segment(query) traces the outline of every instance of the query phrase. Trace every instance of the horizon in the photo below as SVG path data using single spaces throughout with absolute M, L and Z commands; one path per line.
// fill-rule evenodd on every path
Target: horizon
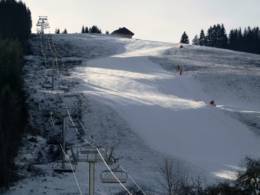
M 23 0 L 30 9 L 32 13 L 33 27 L 33 32 L 36 32 L 36 23 L 39 16 L 48 16 L 49 22 L 51 27 L 50 32 L 53 33 L 57 27 L 62 31 L 65 27 L 69 33 L 80 33 L 82 26 L 88 26 L 96 25 L 101 28 L 103 33 L 107 31 L 111 32 L 121 27 L 126 27 L 135 33 L 134 38 L 139 39 L 167 42 L 179 42 L 179 41 L 184 30 L 188 35 L 191 42 L 196 34 L 199 34 L 201 29 L 206 31 L 211 26 L 215 24 L 224 24 L 228 35 L 231 29 L 240 27 L 243 29 L 249 26 L 253 27 L 260 26 L 260 21 L 256 19 L 260 17 L 260 2 L 257 0 L 250 0 L 250 2 L 230 0 L 227 2 L 220 0 L 218 2 L 202 0 L 197 1 L 187 0 L 180 2 L 176 0 L 164 0 L 164 2 L 157 0 L 150 1 L 146 0 L 139 2 L 136 0 L 129 2 L 122 2 L 118 0 L 114 0 L 103 2 L 100 0 L 84 0 L 70 1 L 66 1 L 56 0 L 55 2 L 50 0 L 43 1 L 35 0 Z M 241 14 L 242 11 L 246 14 Z

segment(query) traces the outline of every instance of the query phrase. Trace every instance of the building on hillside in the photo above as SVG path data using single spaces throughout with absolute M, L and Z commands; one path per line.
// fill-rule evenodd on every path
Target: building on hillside
M 128 29 L 124 27 L 123 28 L 119 28 L 119 29 L 112 32 L 111 34 L 117 36 L 128 38 L 132 38 L 134 35 L 135 34 Z

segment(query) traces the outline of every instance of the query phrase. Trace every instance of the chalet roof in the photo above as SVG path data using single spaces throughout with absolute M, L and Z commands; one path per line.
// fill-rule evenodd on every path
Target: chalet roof
M 112 34 L 120 34 L 129 35 L 133 36 L 135 34 L 128 29 L 124 27 L 123 28 L 119 28 L 119 29 L 112 32 Z

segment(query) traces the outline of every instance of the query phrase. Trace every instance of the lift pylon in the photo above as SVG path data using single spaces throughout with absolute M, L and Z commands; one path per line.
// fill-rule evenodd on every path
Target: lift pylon
M 46 16 L 39 16 L 36 26 L 37 26 L 37 33 L 40 34 L 44 34 L 44 30 L 50 28 L 48 20 L 48 17 Z

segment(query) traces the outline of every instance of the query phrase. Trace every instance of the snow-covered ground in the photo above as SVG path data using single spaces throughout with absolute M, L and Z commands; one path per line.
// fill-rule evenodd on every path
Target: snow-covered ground
M 215 95 L 209 94 L 203 90 L 203 86 L 194 77 L 193 72 L 186 73 L 182 76 L 172 72 L 168 72 L 164 70 L 157 64 L 153 62 L 148 58 L 149 56 L 156 57 L 160 55 L 171 47 L 176 47 L 168 44 L 157 43 L 153 43 L 142 41 L 128 41 L 126 47 L 126 51 L 120 54 L 87 62 L 86 67 L 78 68 L 74 75 L 76 78 L 82 78 L 82 83 L 77 90 L 84 92 L 88 97 L 92 96 L 105 102 L 116 110 L 128 123 L 133 131 L 143 138 L 150 147 L 164 153 L 166 153 L 176 158 L 180 158 L 193 164 L 201 168 L 214 175 L 221 176 L 222 173 L 231 171 L 233 167 L 238 166 L 245 156 L 259 156 L 260 139 L 243 123 L 231 117 L 220 109 L 225 108 L 235 108 L 239 111 L 249 110 L 259 115 L 259 91 L 251 90 L 257 87 L 244 84 L 246 90 L 235 90 L 229 91 L 230 87 L 225 85 L 224 77 L 219 81 L 215 81 L 211 79 L 202 80 L 207 83 Z M 245 78 L 252 76 L 246 74 L 260 74 L 255 65 L 238 65 L 227 60 L 227 65 L 224 60 L 215 62 L 213 71 L 211 67 L 203 62 L 204 59 L 215 61 L 214 57 L 208 56 L 207 52 L 200 52 L 201 66 L 209 69 L 207 73 L 214 76 L 220 74 L 215 69 L 221 69 L 229 81 L 232 78 L 235 80 L 240 70 Z M 213 98 L 219 104 L 223 104 L 228 106 L 218 106 L 219 109 L 210 107 L 206 104 Z M 196 48 L 186 46 L 183 52 L 197 54 Z M 214 51 L 220 55 L 224 52 L 220 50 Z M 172 59 L 177 58 L 180 56 L 172 54 Z M 244 98 L 239 97 L 235 98 L 238 94 L 242 96 L 249 96 Z M 187 62 L 185 60 L 180 65 L 185 66 Z M 232 52 L 225 51 L 231 56 Z M 237 85 L 233 83 L 231 89 Z M 251 84 L 255 85 L 260 84 L 256 82 Z M 250 68 L 255 71 L 250 73 Z M 247 83 L 247 78 L 242 80 Z M 231 70 L 235 72 L 233 77 Z M 231 73 L 227 76 L 229 69 Z M 218 85 L 222 81 L 223 85 Z M 249 100 L 255 98 L 252 102 Z
M 54 35 L 53 39 L 64 60 L 77 60 L 82 62 L 66 68 L 66 75 L 63 70 L 62 81 L 58 81 L 69 88 L 67 94 L 72 94 L 77 96 L 81 103 L 81 118 L 88 130 L 86 134 L 94 138 L 97 143 L 105 147 L 115 147 L 116 152 L 121 158 L 120 162 L 136 180 L 140 184 L 150 189 L 157 189 L 159 185 L 160 166 L 165 158 L 171 158 L 190 174 L 195 177 L 200 176 L 209 182 L 221 179 L 234 179 L 237 170 L 242 170 L 241 163 L 246 156 L 260 158 L 260 122 L 260 56 L 218 49 L 185 45 L 181 50 L 178 44 L 173 44 L 140 40 L 130 40 L 107 36 L 83 35 Z M 77 191 L 71 175 L 55 176 L 48 174 L 40 178 L 24 180 L 6 194 L 36 194 L 35 189 L 38 189 L 37 193 L 57 194 Z M 40 76 L 44 76 L 46 71 L 38 67 L 39 57 L 35 56 L 28 57 L 30 62 L 27 66 L 28 85 L 40 80 Z M 87 169 L 86 164 L 80 164 L 77 173 L 83 190 L 87 191 Z M 114 189 L 119 190 L 119 185 L 105 185 L 97 181 L 97 190 L 99 194 L 114 194 Z M 35 99 L 39 98 L 40 94 L 54 95 L 60 91 L 52 92 L 39 90 L 39 86 L 30 86 L 39 92 L 31 96 Z M 41 116 L 37 116 L 34 109 L 34 126 L 40 125 Z M 177 65 L 184 67 L 184 75 L 179 75 L 176 69 Z M 215 100 L 217 106 L 213 107 L 208 105 L 210 100 Z M 102 171 L 105 167 L 99 164 L 96 172 Z M 57 101 L 53 100 L 45 104 L 53 104 Z M 160 190 L 154 193 L 161 194 Z M 53 182 L 57 183 L 53 187 Z

